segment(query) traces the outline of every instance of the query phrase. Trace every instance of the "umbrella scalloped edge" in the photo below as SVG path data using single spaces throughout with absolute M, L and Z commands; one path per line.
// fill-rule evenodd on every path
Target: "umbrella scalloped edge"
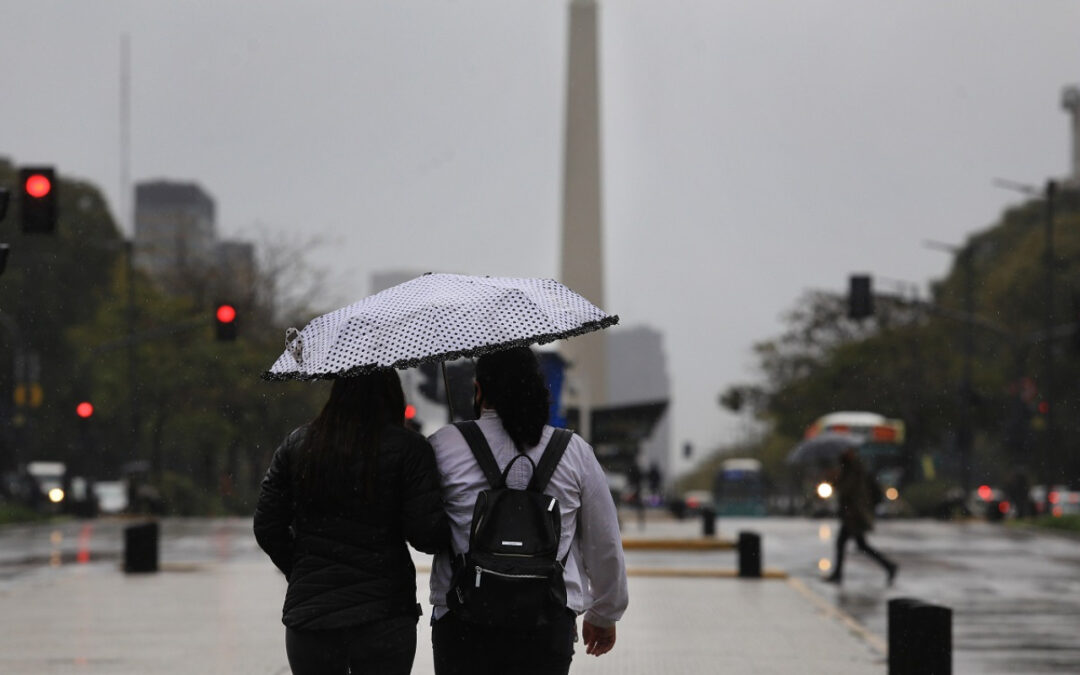
M 619 319 L 618 315 L 609 315 L 598 321 L 586 323 L 572 330 L 509 341 L 492 345 L 488 345 L 462 350 L 457 350 L 415 359 L 403 359 L 389 366 L 381 366 L 377 364 L 358 366 L 343 372 L 314 374 L 295 371 L 276 373 L 267 370 L 261 374 L 262 379 L 270 381 L 309 381 L 344 378 L 360 375 L 390 368 L 403 369 L 415 367 L 428 362 L 451 361 L 459 358 L 472 357 L 518 347 L 544 344 L 597 331 L 617 324 Z

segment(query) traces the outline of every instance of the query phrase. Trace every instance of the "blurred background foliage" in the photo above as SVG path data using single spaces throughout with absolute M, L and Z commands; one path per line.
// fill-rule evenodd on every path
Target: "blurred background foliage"
M 1037 481 L 1075 485 L 1080 478 L 1080 192 L 1072 185 L 1057 192 L 1053 229 L 1053 336 L 1044 341 L 1047 300 L 1046 201 L 1036 197 L 1006 211 L 997 223 L 957 246 L 948 274 L 932 285 L 929 297 L 917 297 L 918 284 L 874 280 L 875 316 L 861 320 L 848 319 L 846 294 L 806 291 L 785 318 L 786 331 L 755 346 L 761 380 L 729 387 L 720 394 L 721 406 L 757 421 L 755 438 L 721 449 L 680 482 L 679 489 L 707 489 L 722 458 L 732 456 L 757 456 L 774 484 L 791 473 L 783 460 L 814 419 L 841 409 L 871 411 L 906 422 L 907 482 L 924 484 L 906 495 L 930 506 L 959 483 L 958 423 L 967 404 L 973 427 L 972 479 L 1001 485 L 1013 471 L 1023 470 Z M 966 274 L 971 273 L 974 322 L 970 391 L 963 392 Z M 1046 349 L 1053 350 L 1053 401 L 1046 400 Z M 1046 439 L 1046 406 L 1054 405 L 1055 443 L 1049 448 Z M 921 459 L 928 455 L 940 470 L 931 482 L 921 475 Z M 875 266 L 869 253 L 866 268 Z M 838 270 L 839 281 L 848 271 Z
M 59 225 L 53 235 L 21 235 L 18 226 L 18 201 L 14 198 L 0 230 L 12 249 L 6 271 L 0 279 L 0 310 L 17 328 L 24 352 L 34 355 L 39 366 L 34 378 L 43 392 L 39 405 L 15 406 L 15 335 L 0 329 L 0 471 L 10 471 L 31 460 L 64 461 L 75 474 L 117 481 L 126 467 L 145 465 L 145 481 L 161 499 L 160 508 L 170 514 L 251 513 L 261 476 L 275 447 L 290 430 L 312 418 L 328 392 L 324 383 L 269 383 L 259 377 L 282 352 L 284 328 L 315 314 L 317 309 L 296 304 L 294 297 L 283 298 L 277 277 L 302 267 L 301 253 L 280 250 L 260 251 L 271 264 L 261 267 L 253 297 L 237 298 L 239 337 L 234 343 L 215 340 L 213 310 L 204 279 L 192 279 L 191 293 L 165 293 L 149 278 L 136 271 L 134 281 L 135 382 L 134 395 L 127 343 L 129 302 L 125 242 L 99 189 L 89 183 L 60 179 Z M 0 185 L 15 186 L 16 168 L 0 160 Z M 82 400 L 93 402 L 95 412 L 87 422 L 76 417 L 75 406 Z

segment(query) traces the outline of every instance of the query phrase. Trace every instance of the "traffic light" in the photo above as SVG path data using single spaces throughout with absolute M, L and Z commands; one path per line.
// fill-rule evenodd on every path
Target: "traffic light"
M 80 418 L 85 420 L 91 418 L 94 412 L 94 407 L 89 401 L 83 401 L 76 405 L 76 415 Z
M 852 319 L 861 319 L 874 314 L 871 278 L 869 275 L 850 275 L 848 317 Z
M 50 234 L 55 231 L 57 219 L 57 188 L 54 169 L 50 167 L 27 167 L 19 170 L 21 201 L 21 231 L 25 234 Z
M 237 337 L 237 313 L 235 307 L 230 304 L 219 304 L 215 311 L 216 337 L 218 341 L 235 341 Z

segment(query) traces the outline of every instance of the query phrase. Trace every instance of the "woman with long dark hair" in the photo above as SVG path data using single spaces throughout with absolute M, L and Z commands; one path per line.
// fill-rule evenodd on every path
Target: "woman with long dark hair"
M 561 524 L 557 558 L 564 567 L 565 610 L 546 624 L 532 629 L 476 623 L 456 614 L 448 602 L 455 566 L 469 549 L 472 521 L 479 492 L 491 487 L 462 429 L 450 424 L 431 436 L 443 487 L 443 497 L 451 522 L 452 548 L 434 557 L 430 586 L 433 607 L 432 640 L 436 675 L 498 675 L 504 673 L 527 673 L 535 675 L 567 675 L 573 655 L 578 615 L 583 615 L 581 638 L 587 654 L 600 656 L 615 647 L 616 625 L 628 605 L 627 580 L 615 506 L 603 471 L 590 445 L 574 433 L 543 491 L 558 505 Z M 507 486 L 521 490 L 531 479 L 531 471 L 516 456 L 526 454 L 532 466 L 539 465 L 556 430 L 549 424 L 549 393 L 536 356 L 527 346 L 483 355 L 477 359 L 474 395 L 475 425 L 500 471 L 507 471 Z
M 436 553 L 448 547 L 449 530 L 439 491 L 438 475 L 432 448 L 422 436 L 404 428 L 404 398 L 397 371 L 389 370 L 334 381 L 328 402 L 313 422 L 294 431 L 277 449 L 262 484 L 253 524 L 257 541 L 288 580 L 282 620 L 286 627 L 286 649 L 293 674 L 369 673 L 392 674 L 410 673 L 416 648 L 416 623 L 421 610 L 416 602 L 415 570 L 406 542 L 423 552 Z

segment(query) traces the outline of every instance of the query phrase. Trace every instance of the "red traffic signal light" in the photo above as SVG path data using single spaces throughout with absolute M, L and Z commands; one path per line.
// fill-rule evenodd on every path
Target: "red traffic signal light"
M 54 169 L 50 167 L 28 167 L 20 169 L 21 203 L 21 231 L 26 234 L 40 233 L 47 234 L 54 232 L 57 220 L 57 189 Z
M 87 419 L 93 415 L 94 409 L 93 405 L 90 402 L 84 401 L 77 404 L 76 409 L 76 413 L 80 418 Z
M 52 183 L 49 177 L 41 173 L 33 173 L 27 177 L 24 183 L 24 190 L 29 196 L 39 199 L 48 195 L 52 188 Z
M 216 335 L 218 341 L 235 341 L 237 337 L 237 312 L 234 306 L 230 304 L 224 303 L 217 306 L 215 312 Z
M 218 307 L 216 311 L 216 320 L 223 323 L 232 323 L 236 318 L 236 311 L 234 307 L 227 304 L 223 304 Z

